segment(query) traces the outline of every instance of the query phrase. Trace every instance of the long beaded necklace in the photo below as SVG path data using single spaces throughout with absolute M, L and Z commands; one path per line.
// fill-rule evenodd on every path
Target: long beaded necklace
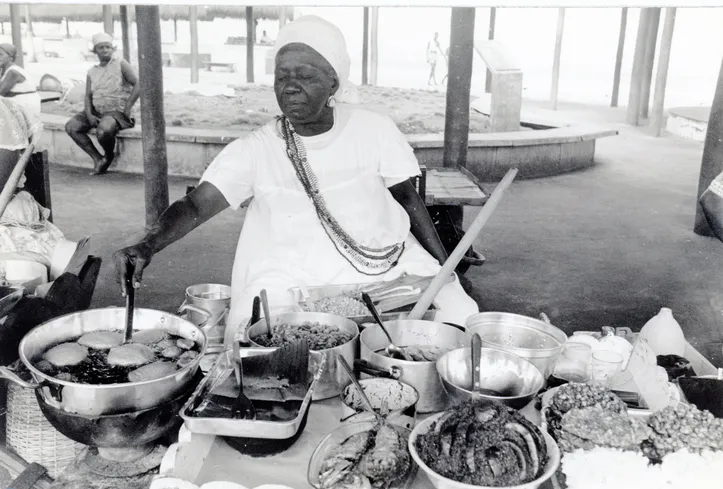
M 286 152 L 307 195 L 314 205 L 317 214 L 326 233 L 339 253 L 358 271 L 366 275 L 380 275 L 387 272 L 396 264 L 404 249 L 404 242 L 398 243 L 380 248 L 370 248 L 359 243 L 346 233 L 329 211 L 324 198 L 319 190 L 317 177 L 308 163 L 305 145 L 294 129 L 287 117 L 279 116 L 278 121 L 286 146 Z

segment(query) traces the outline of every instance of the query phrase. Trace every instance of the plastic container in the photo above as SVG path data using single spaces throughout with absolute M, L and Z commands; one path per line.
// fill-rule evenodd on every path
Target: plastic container
M 662 308 L 659 313 L 648 321 L 641 329 L 639 337 L 646 340 L 649 345 L 656 355 L 667 355 L 672 354 L 684 357 L 686 341 L 684 334 L 680 326 L 673 316 L 671 309 L 667 308 Z

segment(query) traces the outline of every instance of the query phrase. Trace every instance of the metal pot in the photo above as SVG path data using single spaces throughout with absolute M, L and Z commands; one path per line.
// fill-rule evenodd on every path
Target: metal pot
M 51 347 L 89 332 L 103 330 L 123 331 L 125 327 L 125 308 L 112 307 L 79 312 L 59 317 L 35 327 L 21 341 L 19 347 L 19 357 L 34 379 L 30 382 L 24 381 L 6 367 L 0 367 L 0 376 L 26 388 L 33 388 L 46 404 L 52 408 L 73 414 L 96 416 L 146 410 L 177 398 L 190 386 L 206 348 L 206 336 L 198 327 L 177 316 L 160 311 L 138 308 L 134 309 L 134 328 L 142 330 L 149 329 L 160 329 L 195 342 L 200 354 L 189 364 L 170 375 L 148 381 L 101 385 L 76 383 L 53 378 L 35 368 L 33 364 Z
M 381 371 L 382 376 L 391 376 L 415 388 L 419 394 L 419 400 L 416 407 L 419 413 L 437 412 L 445 409 L 449 399 L 442 385 L 436 367 L 436 362 L 416 362 L 394 359 L 382 354 L 389 342 L 385 334 L 378 325 L 368 327 L 362 332 L 360 342 L 361 358 Z M 399 320 L 383 322 L 397 346 L 428 345 L 451 350 L 469 346 L 471 342 L 471 335 L 453 326 L 437 322 L 421 320 Z M 357 363 L 363 372 L 372 375 L 381 373 Z
M 178 311 L 178 315 L 186 313 L 186 319 L 206 332 L 209 338 L 223 338 L 224 323 L 229 310 L 231 297 L 231 286 L 219 284 L 197 284 L 187 288 L 185 292 L 185 299 Z
M 301 325 L 307 323 L 317 323 L 335 327 L 354 336 L 351 340 L 337 347 L 318 351 L 326 357 L 326 367 L 316 386 L 312 397 L 314 401 L 326 399 L 340 395 L 342 389 L 348 382 L 346 374 L 337 364 L 337 358 L 341 356 L 351 365 L 358 356 L 359 344 L 359 329 L 355 322 L 346 318 L 325 313 L 305 312 L 280 313 L 274 317 L 272 324 L 282 324 Z M 268 329 L 266 323 L 267 319 L 263 318 L 249 327 L 245 336 L 253 346 L 258 347 L 263 346 L 253 340 L 257 337 L 267 334 Z
M 465 324 L 466 331 L 472 335 L 476 333 L 480 335 L 482 342 L 482 346 L 510 352 L 529 361 L 538 368 L 546 380 L 552 373 L 556 362 L 563 349 L 567 336 L 562 330 L 544 321 L 521 315 L 509 313 L 490 312 L 476 314 L 469 317 Z

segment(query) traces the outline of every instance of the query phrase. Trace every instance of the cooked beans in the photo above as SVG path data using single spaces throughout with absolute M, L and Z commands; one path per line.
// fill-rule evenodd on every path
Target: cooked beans
M 307 340 L 310 350 L 318 351 L 333 348 L 341 345 L 349 341 L 353 338 L 352 334 L 341 330 L 337 327 L 310 322 L 298 325 L 282 324 L 274 326 L 271 339 L 264 333 L 253 338 L 253 341 L 262 346 L 269 347 L 278 347 L 288 343 L 296 342 L 305 339 Z

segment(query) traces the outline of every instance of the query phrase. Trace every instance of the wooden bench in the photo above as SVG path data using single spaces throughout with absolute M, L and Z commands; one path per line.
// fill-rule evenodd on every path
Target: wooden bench
M 207 71 L 212 71 L 213 67 L 225 68 L 233 73 L 237 71 L 237 67 L 236 63 L 226 62 L 202 62 Z

